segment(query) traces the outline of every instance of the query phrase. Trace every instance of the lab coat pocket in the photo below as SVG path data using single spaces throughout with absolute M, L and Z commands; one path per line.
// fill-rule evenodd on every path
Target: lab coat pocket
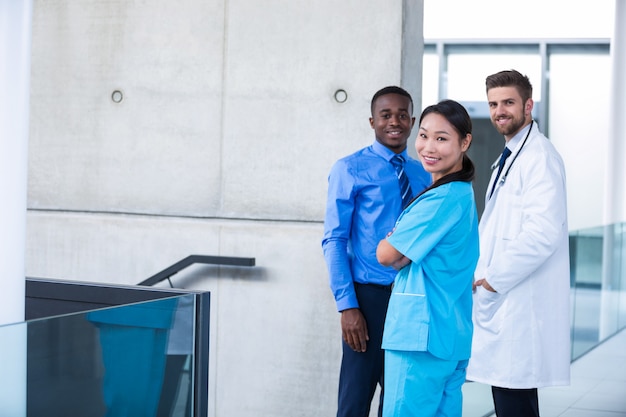
M 408 293 L 393 293 L 390 299 L 386 317 L 382 347 L 384 349 L 408 351 L 427 351 L 429 315 L 427 300 L 425 294 Z
M 493 333 L 500 333 L 503 312 L 501 311 L 501 307 L 504 302 L 506 296 L 498 293 L 489 291 L 481 287 L 477 287 L 474 299 L 474 308 L 476 325 L 481 327 Z
M 516 238 L 521 231 L 522 221 L 522 200 L 521 195 L 503 189 L 498 197 L 502 201 L 498 201 L 506 207 L 499 213 L 507 213 L 504 215 L 500 215 L 498 219 L 496 231 L 503 240 L 511 240 Z

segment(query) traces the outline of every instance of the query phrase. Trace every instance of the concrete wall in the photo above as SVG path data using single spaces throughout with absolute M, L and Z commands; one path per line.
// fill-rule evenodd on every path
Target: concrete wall
M 340 330 L 320 246 L 328 170 L 336 159 L 372 142 L 373 135 L 368 123 L 370 98 L 377 89 L 390 84 L 402 84 L 413 93 L 417 109 L 421 108 L 422 0 L 393 0 L 384 4 L 371 0 L 328 1 L 166 1 L 36 0 L 34 6 L 26 268 L 27 276 L 134 284 L 190 254 L 256 257 L 256 268 L 198 266 L 172 278 L 177 287 L 206 289 L 212 292 L 210 395 L 210 416 L 227 417 L 290 416 L 332 416 L 335 412 L 337 379 L 340 355 Z M 333 100 L 336 89 L 345 89 L 349 97 L 344 104 Z M 118 104 L 111 99 L 115 90 L 124 97 Z

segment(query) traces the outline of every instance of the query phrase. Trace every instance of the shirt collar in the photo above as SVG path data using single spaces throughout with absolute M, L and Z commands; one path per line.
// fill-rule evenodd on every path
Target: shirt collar
M 526 126 L 515 135 L 506 145 L 509 149 L 509 150 L 513 151 L 516 150 L 521 141 L 525 138 L 528 132 L 532 125 L 533 124 L 529 124 Z
M 534 123 L 533 123 L 526 126 L 521 130 L 510 140 L 505 145 L 511 152 L 515 151 L 518 147 L 523 138 L 525 138 L 529 130 Z M 492 170 L 496 168 L 499 164 L 500 156 L 490 165 Z
M 372 145 L 372 151 L 377 154 L 389 161 L 397 154 L 392 151 L 386 147 L 376 140 Z M 403 157 L 406 162 L 408 159 L 408 155 L 407 148 L 402 152 L 398 155 L 404 156 Z

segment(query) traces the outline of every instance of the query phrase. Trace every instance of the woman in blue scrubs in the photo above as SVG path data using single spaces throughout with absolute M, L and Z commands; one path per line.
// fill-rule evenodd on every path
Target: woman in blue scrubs
M 462 416 L 462 386 L 470 353 L 472 333 L 472 280 L 478 257 L 478 220 L 471 182 L 474 176 L 474 165 L 466 154 L 471 142 L 472 122 L 465 108 L 454 100 L 445 100 L 425 108 L 420 117 L 416 150 L 423 167 L 432 174 L 434 183 L 414 199 L 400 216 L 393 231 L 377 247 L 377 257 L 380 264 L 398 269 L 386 317 L 383 339 L 385 354 L 385 392 L 383 406 L 383 417 L 436 416 Z

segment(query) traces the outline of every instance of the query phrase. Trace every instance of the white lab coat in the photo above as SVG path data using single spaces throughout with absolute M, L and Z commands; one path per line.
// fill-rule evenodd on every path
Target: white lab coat
M 474 295 L 473 319 L 474 327 L 472 352 L 466 379 L 500 387 L 521 389 L 569 384 L 570 354 L 570 334 L 569 303 L 570 285 L 565 173 L 562 160 L 552 144 L 533 123 L 529 137 L 520 152 L 522 137 L 506 162 L 500 178 L 512 166 L 503 184 L 499 181 L 491 198 L 486 197 L 486 206 L 479 225 L 480 245 L 480 256 L 475 274 L 476 279 L 485 278 L 497 292 L 492 293 L 479 286 Z M 493 171 L 490 183 L 493 183 L 497 170 Z

